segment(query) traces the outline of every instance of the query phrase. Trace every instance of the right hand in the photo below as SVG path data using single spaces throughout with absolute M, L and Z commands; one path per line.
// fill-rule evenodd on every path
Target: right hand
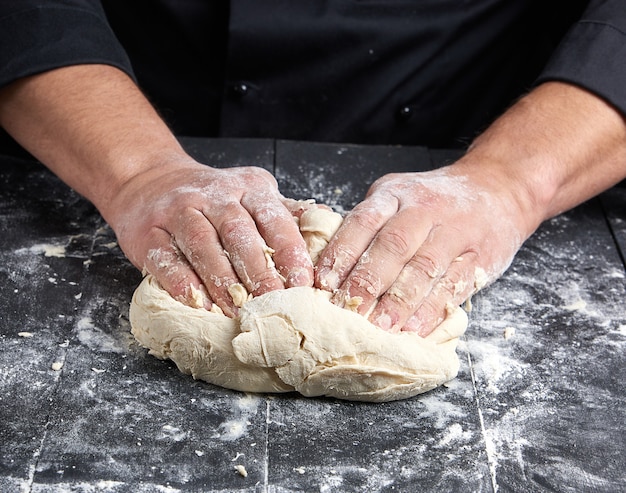
M 293 216 L 298 214 L 297 205 L 280 194 L 275 180 L 269 172 L 255 167 L 215 169 L 188 159 L 179 159 L 151 168 L 129 179 L 113 199 L 105 217 L 116 233 L 120 247 L 132 263 L 145 273 L 151 273 L 173 297 L 191 306 L 201 305 L 210 310 L 214 302 L 229 316 L 236 315 L 237 309 L 227 288 L 238 282 L 255 296 L 272 290 L 313 284 L 313 267 L 304 242 Z

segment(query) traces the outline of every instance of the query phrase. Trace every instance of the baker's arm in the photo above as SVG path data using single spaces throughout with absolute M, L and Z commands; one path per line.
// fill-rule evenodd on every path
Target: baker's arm
M 384 177 L 373 185 L 366 200 L 356 208 L 322 258 L 315 282 L 327 288 L 340 288 L 334 299 L 339 303 L 347 296 L 361 296 L 364 300 L 360 310 L 365 312 L 379 295 L 383 297 L 370 318 L 384 328 L 417 330 L 423 334 L 429 333 L 444 314 L 446 302 L 457 303 L 504 271 L 520 245 L 544 219 L 576 205 L 626 176 L 624 115 L 626 111 L 626 19 L 623 0 L 589 0 L 586 10 L 561 41 L 537 81 L 537 88 L 515 105 L 476 141 L 466 156 L 457 163 L 439 172 Z
M 390 330 L 415 330 L 425 335 L 445 316 L 447 303 L 460 304 L 478 288 L 499 276 L 507 267 L 521 244 L 543 221 L 584 201 L 626 177 L 626 126 L 623 115 L 598 96 L 573 85 L 550 81 L 541 85 L 517 103 L 476 140 L 464 157 L 452 165 L 434 172 L 384 176 L 373 185 L 366 199 L 353 210 L 321 258 L 316 282 L 327 289 L 336 289 L 335 302 L 357 296 L 364 300 L 359 309 L 363 314 L 381 297 L 370 318 L 375 324 Z
M 626 177 L 626 125 L 624 116 L 606 101 L 583 89 L 566 83 L 550 82 L 541 85 L 518 103 L 475 141 L 466 155 L 458 164 L 468 166 L 480 164 L 482 170 L 490 173 L 492 168 L 505 179 L 511 177 L 521 184 L 538 221 L 543 221 L 575 206 L 607 189 Z
M 230 315 L 236 311 L 227 288 L 234 283 L 243 283 L 250 292 L 257 294 L 284 286 L 311 284 L 312 267 L 303 241 L 271 175 L 260 168 L 215 169 L 196 162 L 188 156 L 129 76 L 113 66 L 94 64 L 70 66 L 19 79 L 0 90 L 0 124 L 23 146 L 74 189 L 93 202 L 116 233 L 121 248 L 136 267 L 152 273 L 171 294 L 189 303 L 197 303 L 199 290 L 206 294 Z M 264 252 L 266 244 L 275 250 L 273 267 Z M 207 306 L 211 303 L 205 296 L 201 301 Z

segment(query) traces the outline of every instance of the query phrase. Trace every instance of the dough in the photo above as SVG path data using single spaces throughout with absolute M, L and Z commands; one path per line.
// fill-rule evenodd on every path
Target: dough
M 406 398 L 429 390 L 455 377 L 460 367 L 455 345 L 467 327 L 467 316 L 460 307 L 451 308 L 447 318 L 425 339 L 412 332 L 391 333 L 380 330 L 360 315 L 330 303 L 330 293 L 308 287 L 300 287 L 270 292 L 245 302 L 236 320 L 201 308 L 191 308 L 173 299 L 149 274 L 134 293 L 130 309 L 131 333 L 157 358 L 173 360 L 181 371 L 194 377 L 224 387 L 247 392 L 282 392 L 297 391 L 306 396 L 330 396 L 343 399 L 381 402 Z M 340 223 L 339 215 L 323 209 L 314 209 L 303 214 L 300 222 L 316 249 L 326 242 Z

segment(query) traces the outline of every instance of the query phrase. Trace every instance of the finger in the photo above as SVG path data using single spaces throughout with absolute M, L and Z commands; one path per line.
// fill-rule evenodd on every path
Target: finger
M 157 246 L 149 250 L 144 263 L 143 270 L 155 276 L 160 285 L 175 299 L 187 305 L 198 308 L 203 307 L 210 310 L 213 304 L 202 282 L 185 257 L 176 245 L 171 234 L 160 228 L 152 228 L 148 234 L 146 240 L 151 245 Z
M 424 337 L 431 333 L 437 326 L 441 324 L 447 315 L 448 306 L 459 306 L 475 292 L 475 264 L 477 257 L 474 253 L 466 253 L 458 261 L 451 264 L 445 275 L 440 278 L 424 301 L 408 319 L 402 328 L 403 331 L 413 331 Z
M 192 208 L 187 210 L 183 220 L 178 222 L 174 235 L 176 244 L 191 267 L 199 277 L 206 288 L 210 297 L 224 312 L 228 316 L 235 316 L 237 312 L 237 305 L 229 289 L 240 281 L 228 257 L 225 253 L 219 237 L 215 229 L 201 211 Z
M 334 296 L 333 301 L 339 303 L 342 298 L 348 300 L 356 298 L 361 301 L 357 309 L 359 313 L 363 314 L 367 313 L 372 305 L 392 286 L 416 252 L 427 239 L 430 232 L 431 224 L 422 225 L 417 221 L 412 213 L 401 211 L 389 220 L 376 236 L 367 250 L 359 260 L 356 266 L 349 274 L 345 282 Z
M 275 289 L 282 289 L 284 285 L 271 259 L 271 253 L 260 233 L 255 222 L 245 208 L 239 203 L 234 201 L 223 204 L 216 214 L 215 209 L 202 211 L 215 228 L 221 243 L 237 275 L 241 282 L 249 292 L 256 296 Z
M 347 215 L 342 224 L 321 255 L 317 263 L 316 286 L 324 290 L 335 291 L 344 283 L 347 277 L 383 226 L 398 210 L 398 200 L 391 196 L 386 200 L 381 199 L 380 196 L 372 196 L 359 204 Z M 365 269 L 360 271 L 364 283 L 371 283 Z M 367 290 L 367 285 L 363 289 Z M 366 263 L 367 259 L 362 262 Z
M 442 226 L 436 226 L 428 232 L 428 236 L 416 252 L 404 265 L 396 278 L 381 297 L 376 307 L 370 316 L 371 321 L 385 330 L 399 331 L 411 315 L 415 312 L 449 268 L 454 264 L 458 263 L 459 255 L 459 245 L 450 239 L 460 236 L 450 234 L 449 230 L 443 231 Z
M 300 232 L 297 224 L 289 210 L 284 206 L 277 195 L 272 194 L 271 196 L 249 198 L 245 195 L 242 200 L 242 204 L 255 220 L 257 228 L 267 244 L 272 250 L 272 256 L 267 260 L 273 260 L 276 268 L 284 280 L 286 287 L 301 286 L 311 286 L 313 282 L 313 265 L 307 250 L 306 244 Z

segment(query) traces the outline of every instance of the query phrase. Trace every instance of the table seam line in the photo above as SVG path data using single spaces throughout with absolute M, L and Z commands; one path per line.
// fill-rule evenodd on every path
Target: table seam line
M 489 450 L 488 441 L 483 415 L 480 405 L 480 400 L 476 383 L 476 378 L 473 363 L 469 349 L 467 351 L 467 357 L 471 380 L 474 393 L 474 401 L 476 405 L 480 428 L 481 433 L 483 440 L 485 453 L 486 453 L 490 479 L 493 493 L 497 493 L 498 489 L 496 474 L 496 462 L 491 451 Z

